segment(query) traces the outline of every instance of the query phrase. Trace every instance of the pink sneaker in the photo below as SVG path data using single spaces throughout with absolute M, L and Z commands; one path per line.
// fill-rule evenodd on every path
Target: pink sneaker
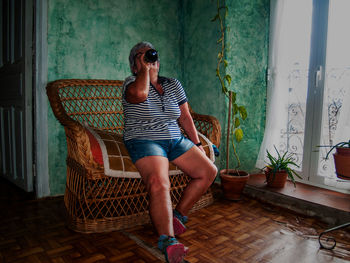
M 185 232 L 187 229 L 185 225 L 186 222 L 187 224 L 188 218 L 187 216 L 182 216 L 177 210 L 173 210 L 173 223 L 174 235 L 176 236 L 181 234 Z
M 174 234 L 175 236 L 179 235 L 183 233 L 187 230 L 186 226 L 176 217 L 174 215 L 173 220 L 173 224 Z
M 158 244 L 158 248 L 164 253 L 166 260 L 169 263 L 181 263 L 184 259 L 184 258 L 188 251 L 188 248 L 186 247 L 182 244 L 177 241 L 176 238 L 167 236 L 162 234 L 159 238 Z

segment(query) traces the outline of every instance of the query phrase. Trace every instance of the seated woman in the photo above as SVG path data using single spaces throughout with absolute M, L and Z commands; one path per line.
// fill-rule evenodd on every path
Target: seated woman
M 175 237 L 186 231 L 187 216 L 191 208 L 207 190 L 217 175 L 217 168 L 205 154 L 189 111 L 186 95 L 179 81 L 175 79 L 158 76 L 160 62 L 158 58 L 155 62 L 146 62 L 145 53 L 154 47 L 146 41 L 137 44 L 131 49 L 129 57 L 130 66 L 133 76 L 126 78 L 123 89 L 124 127 L 124 141 L 132 160 L 139 172 L 149 194 L 149 210 L 152 222 L 159 235 L 158 247 L 165 255 L 167 262 L 181 262 L 189 249 L 177 241 Z M 185 189 L 181 198 L 174 211 L 172 209 L 168 171 L 169 160 L 192 178 Z M 182 135 L 178 122 L 187 135 L 188 139 Z

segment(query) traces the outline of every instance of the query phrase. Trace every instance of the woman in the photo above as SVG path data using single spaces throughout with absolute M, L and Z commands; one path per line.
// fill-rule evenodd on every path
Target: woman
M 217 168 L 205 154 L 189 111 L 186 95 L 179 81 L 175 79 L 167 78 L 158 76 L 160 60 L 150 63 L 145 61 L 145 52 L 153 48 L 152 44 L 145 42 L 140 42 L 131 49 L 129 58 L 130 68 L 133 74 L 125 80 L 123 91 L 124 125 L 124 141 L 132 160 L 139 172 L 144 182 L 149 195 L 149 210 L 152 221 L 159 235 L 158 246 L 165 255 L 167 262 L 181 262 L 188 250 L 185 246 L 177 241 L 175 236 L 187 231 L 185 225 L 189 211 L 206 191 L 213 181 L 217 173 Z M 185 190 L 175 210 L 172 211 L 168 170 L 169 160 L 192 178 Z M 186 133 L 189 139 L 185 138 L 181 133 L 178 122 Z

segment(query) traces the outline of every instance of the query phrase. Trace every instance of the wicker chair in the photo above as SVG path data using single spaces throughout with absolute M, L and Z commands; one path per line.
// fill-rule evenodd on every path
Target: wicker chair
M 113 80 L 93 80 L 67 79 L 52 82 L 47 85 L 47 94 L 54 114 L 65 129 L 67 144 L 67 179 L 64 200 L 68 215 L 68 225 L 73 230 L 86 233 L 111 231 L 130 227 L 151 222 L 148 213 L 148 198 L 142 180 L 138 178 L 125 178 L 105 176 L 103 167 L 95 161 L 92 155 L 88 136 L 83 124 L 115 133 L 122 134 L 123 129 L 122 92 L 123 81 Z M 216 118 L 210 116 L 197 114 L 191 111 L 197 129 L 208 138 L 214 145 L 219 146 L 221 130 L 220 125 Z M 190 179 L 186 174 L 170 176 L 171 186 L 171 196 L 174 207 L 178 202 L 184 188 Z M 210 190 L 194 205 L 193 210 L 209 205 L 213 200 L 212 194 Z

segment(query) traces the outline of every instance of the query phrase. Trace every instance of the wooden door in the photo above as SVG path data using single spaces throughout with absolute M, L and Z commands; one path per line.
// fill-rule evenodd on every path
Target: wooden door
M 32 76 L 33 38 L 33 4 L 32 0 L 2 0 L 0 4 L 1 12 L 1 24 L 0 81 L 0 175 L 11 181 L 26 191 L 33 191 L 33 149 L 32 145 L 33 139 L 33 97 L 32 86 L 33 80 Z

